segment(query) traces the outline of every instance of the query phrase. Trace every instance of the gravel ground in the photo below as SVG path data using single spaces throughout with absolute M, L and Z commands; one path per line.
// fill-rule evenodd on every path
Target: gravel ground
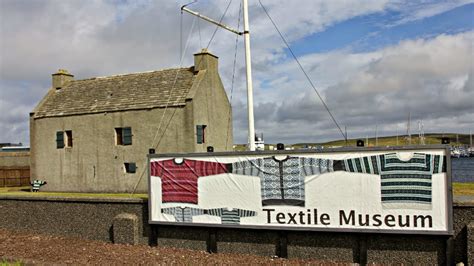
M 292 260 L 239 254 L 210 254 L 206 252 L 164 247 L 151 247 L 144 245 L 124 245 L 107 243 L 103 242 L 27 233 L 0 229 L 0 261 L 21 262 L 30 265 L 47 265 L 82 264 L 105 265 L 158 264 L 215 265 L 233 265 L 238 264 L 253 265 L 257 264 L 298 265 L 351 265 L 311 260 Z

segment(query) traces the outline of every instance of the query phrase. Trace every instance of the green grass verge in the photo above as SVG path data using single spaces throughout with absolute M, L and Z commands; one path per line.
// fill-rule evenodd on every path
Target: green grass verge
M 6 188 L 0 188 L 0 194 L 8 195 L 25 196 L 37 197 L 42 196 L 72 197 L 83 198 L 136 198 L 147 199 L 149 195 L 145 194 L 141 194 L 119 193 L 83 193 L 61 192 L 37 192 L 33 193 L 29 191 L 30 187 L 8 187 Z
M 35 197 L 36 196 L 60 196 L 67 197 L 90 198 L 136 198 L 147 199 L 149 195 L 145 194 L 116 193 L 82 193 L 60 192 L 40 192 L 32 193 L 28 191 L 30 187 L 16 187 L 14 188 L 0 188 L 0 194 L 8 195 L 29 196 Z M 453 191 L 454 195 L 469 195 L 474 196 L 474 183 L 453 183 Z
M 465 195 L 474 196 L 474 183 L 453 183 L 453 194 L 456 195 Z

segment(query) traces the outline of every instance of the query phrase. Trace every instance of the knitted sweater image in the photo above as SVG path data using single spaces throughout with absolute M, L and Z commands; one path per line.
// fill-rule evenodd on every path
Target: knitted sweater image
M 205 161 L 200 161 L 184 159 L 180 162 L 175 159 L 169 159 L 171 160 L 153 161 L 150 165 L 151 175 L 156 176 L 161 178 L 162 186 L 162 202 L 165 203 L 174 202 L 198 204 L 198 177 L 215 175 L 230 172 L 230 165 L 220 163 Z
M 222 224 L 240 224 L 240 218 L 243 217 L 249 217 L 256 216 L 256 212 L 255 211 L 239 209 L 217 208 L 215 209 L 210 209 L 205 211 L 205 213 L 209 214 L 209 215 L 221 217 L 221 220 Z
M 192 223 L 193 221 L 193 216 L 204 215 L 204 210 L 202 209 L 187 207 L 168 207 L 170 208 L 165 208 L 160 211 L 165 214 L 173 215 L 177 223 L 178 222 L 183 222 Z
M 356 173 L 366 173 L 380 176 L 381 184 L 381 199 L 382 203 L 404 203 L 431 204 L 432 198 L 432 174 L 441 173 L 446 173 L 445 156 L 419 153 L 414 153 L 412 157 L 408 160 L 401 160 L 395 152 L 390 154 L 370 156 L 343 160 L 342 167 L 344 171 Z
M 262 206 L 272 205 L 305 206 L 305 177 L 318 175 L 333 171 L 333 160 L 302 157 L 295 157 L 287 156 L 284 160 L 279 160 L 274 157 L 261 158 L 252 160 L 236 162 L 232 164 L 232 173 L 236 174 L 260 177 L 261 188 Z

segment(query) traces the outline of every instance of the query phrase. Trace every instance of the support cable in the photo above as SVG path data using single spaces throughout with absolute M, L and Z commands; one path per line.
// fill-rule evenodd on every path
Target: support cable
M 186 4 L 181 7 L 180 16 L 180 47 L 180 60 L 182 57 L 182 51 L 183 47 L 182 46 L 182 42 L 183 22 L 183 8 L 192 4 L 196 3 L 198 1 L 196 0 L 192 2 Z
M 162 124 L 167 109 L 169 105 L 169 102 L 171 98 L 171 94 L 177 81 L 177 78 L 183 62 L 185 53 L 187 49 L 189 42 L 190 36 L 193 31 L 196 20 L 196 18 L 194 18 L 192 26 L 188 36 L 184 50 L 181 54 L 180 64 L 178 69 L 177 69 L 176 73 L 167 103 L 159 124 L 158 130 L 157 130 L 152 143 L 154 143 Z M 157 148 L 160 144 L 167 129 L 173 118 L 175 114 L 177 109 L 175 108 L 172 113 L 170 118 L 167 123 L 162 134 L 157 143 L 154 147 Z M 141 174 L 139 179 L 135 185 L 131 194 L 132 196 L 135 192 L 144 175 L 147 171 L 146 166 L 145 166 Z M 230 0 L 223 14 L 220 19 L 219 23 L 221 23 L 227 12 L 233 0 Z M 210 39 L 206 49 L 208 49 L 219 27 L 217 26 Z M 187 6 L 198 1 L 194 1 L 190 3 L 185 5 L 181 8 L 181 17 L 182 17 L 182 8 Z M 182 31 L 182 26 L 181 29 Z
M 230 0 L 224 12 L 219 21 L 219 24 L 221 24 L 223 19 L 225 16 L 229 8 L 231 3 L 232 3 L 232 0 Z M 212 35 L 206 48 L 207 49 L 208 49 L 212 41 L 215 36 L 215 35 L 219 28 L 220 27 L 216 25 L 216 27 Z
M 188 47 L 190 38 L 194 28 L 196 20 L 194 17 L 193 23 L 189 32 L 184 49 L 180 60 L 179 67 L 176 71 L 176 73 L 171 87 L 169 96 L 162 116 L 159 123 L 158 128 L 155 134 L 152 142 L 152 146 L 156 149 L 161 142 L 166 131 L 176 112 L 177 108 L 174 108 L 173 112 L 163 132 L 156 145 L 153 145 L 159 133 L 165 117 L 166 112 L 170 103 L 171 96 L 176 84 L 178 76 L 182 66 L 184 60 L 184 56 Z M 132 195 L 134 194 L 145 173 L 147 173 L 147 164 L 146 162 L 141 173 L 139 179 L 135 185 L 131 194 Z
M 200 47 L 203 47 L 202 43 L 201 30 L 200 26 L 200 22 L 199 20 L 197 21 L 198 27 L 199 37 L 199 41 Z
M 261 2 L 261 0 L 259 0 L 260 5 L 280 36 L 289 51 L 308 81 L 313 89 L 314 90 L 321 101 L 323 105 L 329 114 L 332 120 L 336 126 L 339 130 L 344 139 L 347 141 L 347 136 L 346 136 L 334 117 L 329 108 L 316 88 L 309 76 L 306 72 L 302 66 L 286 40 L 283 36 L 281 32 L 274 21 Z
M 232 77 L 230 95 L 230 99 L 229 101 L 231 107 L 232 105 L 233 95 L 234 83 L 235 79 L 236 61 L 237 56 L 239 35 L 236 36 L 235 47 L 234 56 Z M 227 125 L 228 125 L 227 130 L 226 145 L 227 145 L 229 138 L 229 131 L 230 120 L 232 119 L 231 114 L 231 109 L 229 109 L 229 112 L 228 117 L 229 117 Z M 240 2 L 238 19 L 237 30 L 240 30 L 240 23 L 242 8 L 242 2 L 241 4 Z

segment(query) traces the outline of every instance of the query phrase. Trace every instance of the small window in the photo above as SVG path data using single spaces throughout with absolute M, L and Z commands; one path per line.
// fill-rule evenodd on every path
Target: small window
M 65 141 L 66 147 L 72 147 L 73 145 L 72 131 L 70 130 L 66 131 L 65 132 L 66 139 Z
M 124 128 L 115 128 L 115 135 L 116 145 L 132 145 L 132 132 L 131 127 L 126 127 Z
M 115 128 L 115 135 L 116 141 L 116 145 L 123 145 L 122 130 L 122 128 Z
M 208 126 L 204 125 L 197 125 L 196 127 L 197 143 L 197 144 L 201 144 L 205 143 L 205 128 Z
M 125 163 L 124 164 L 124 168 L 126 173 L 136 173 L 136 163 L 132 162 L 127 162 Z
M 60 131 L 56 132 L 56 139 L 57 149 L 61 149 L 64 148 L 65 144 L 64 141 L 64 133 L 63 131 Z

